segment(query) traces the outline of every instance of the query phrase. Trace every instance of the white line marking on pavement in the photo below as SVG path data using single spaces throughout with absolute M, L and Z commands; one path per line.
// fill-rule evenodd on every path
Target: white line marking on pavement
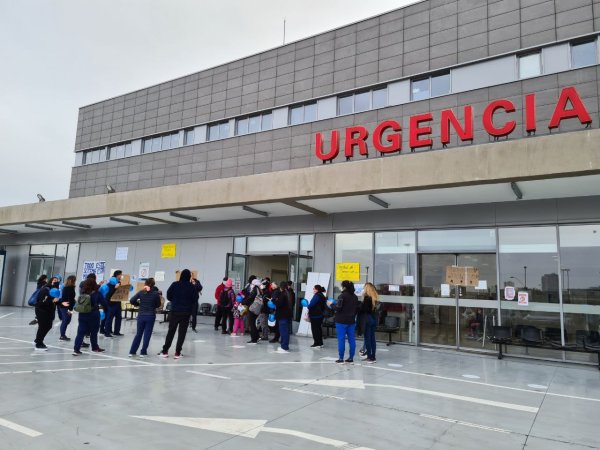
M 0 319 L 2 319 L 11 315 L 15 313 L 9 313 L 7 314 L 6 314 L 2 316 L 0 316 Z
M 497 432 L 506 434 L 510 434 L 512 433 L 508 430 L 471 423 L 453 419 L 452 419 L 420 413 L 419 416 L 426 418 L 452 423 L 465 426 L 482 429 L 484 430 Z
M 231 346 L 232 348 L 241 349 L 241 348 L 245 348 L 245 346 L 243 345 L 235 345 Z
M 281 387 L 282 390 L 299 393 L 311 395 L 320 397 L 325 398 L 330 398 L 340 400 L 345 400 L 345 398 L 332 395 L 318 393 L 316 392 L 309 391 L 293 388 L 285 387 Z
M 195 340 L 192 342 L 197 343 L 204 343 L 207 341 L 203 340 Z
M 0 418 L 0 426 L 8 428 L 12 430 L 26 435 L 30 437 L 37 437 L 43 434 L 32 429 L 22 426 L 10 421 Z
M 92 358 L 90 359 L 78 359 L 80 360 L 74 359 L 52 360 L 25 361 L 11 362 L 0 362 L 0 365 L 18 365 L 27 364 L 50 363 L 56 363 L 75 362 L 100 361 L 105 359 L 97 358 Z M 7 355 L 0 355 L 1 356 L 9 356 Z M 19 354 L 14 356 L 20 356 Z
M 188 369 L 187 373 L 202 375 L 215 378 L 231 380 L 231 378 L 229 377 L 212 374 L 201 372 L 193 371 L 189 371 Z
M 322 357 L 324 358 L 320 358 L 320 360 L 327 361 L 335 361 L 339 358 L 333 357 Z
M 464 396 L 441 392 L 393 385 L 371 384 L 364 383 L 367 386 L 389 388 L 411 392 L 456 400 L 496 407 L 526 412 L 535 413 L 539 412 L 539 408 L 521 405 L 495 401 L 472 397 Z

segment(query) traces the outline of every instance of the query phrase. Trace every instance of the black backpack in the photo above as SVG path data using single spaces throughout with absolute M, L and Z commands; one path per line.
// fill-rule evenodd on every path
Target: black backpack
M 229 291 L 225 289 L 221 292 L 219 300 L 219 305 L 226 308 L 229 307 L 231 307 L 230 302 L 229 294 L 228 293 Z

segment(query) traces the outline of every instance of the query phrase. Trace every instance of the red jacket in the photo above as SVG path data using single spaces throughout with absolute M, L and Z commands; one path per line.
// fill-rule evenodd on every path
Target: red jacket
M 215 298 L 218 305 L 219 299 L 220 301 L 220 296 L 223 291 L 225 287 L 223 283 L 218 283 L 220 284 L 216 287 L 215 294 Z

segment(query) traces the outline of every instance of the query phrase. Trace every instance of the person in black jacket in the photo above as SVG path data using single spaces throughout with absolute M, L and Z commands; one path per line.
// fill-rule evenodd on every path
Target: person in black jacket
M 76 277 L 72 275 L 66 278 L 64 287 L 61 294 L 61 301 L 57 306 L 60 312 L 59 317 L 61 318 L 60 335 L 59 340 L 66 341 L 72 340 L 66 336 L 66 330 L 72 319 L 72 313 L 75 302 L 76 293 L 75 292 Z
M 160 291 L 156 288 L 154 278 L 148 278 L 145 282 L 144 288 L 133 296 L 130 300 L 131 304 L 139 307 L 137 319 L 137 331 L 132 343 L 129 353 L 129 357 L 134 357 L 141 342 L 143 336 L 143 343 L 140 355 L 142 357 L 146 357 L 149 344 L 156 318 L 156 309 L 160 307 L 161 302 L 160 295 Z
M 43 274 L 37 279 L 37 283 L 36 290 L 38 290 L 47 284 L 48 279 L 47 275 Z M 33 317 L 35 318 L 33 320 L 29 322 L 29 325 L 36 325 L 38 322 L 37 317 Z
M 355 293 L 354 283 L 345 279 L 342 283 L 342 292 L 339 296 L 335 305 L 335 311 L 336 333 L 338 341 L 338 345 L 339 359 L 335 362 L 339 364 L 345 363 L 353 364 L 353 358 L 356 350 L 355 329 L 356 325 L 355 320 L 358 307 L 358 299 Z M 346 335 L 349 342 L 349 358 L 344 361 L 345 345 Z
M 310 346 L 313 348 L 322 348 L 323 344 L 322 325 L 324 318 L 324 311 L 326 307 L 326 299 L 324 295 L 325 289 L 319 285 L 315 285 L 313 289 L 313 296 L 308 305 L 308 310 L 311 326 L 311 330 L 314 343 Z
M 158 355 L 164 358 L 168 358 L 168 352 L 173 340 L 175 333 L 178 328 L 178 336 L 176 346 L 175 359 L 181 358 L 181 352 L 187 331 L 193 307 L 193 303 L 198 301 L 199 295 L 198 289 L 191 278 L 191 273 L 189 269 L 184 269 L 181 272 L 179 281 L 173 282 L 167 291 L 167 298 L 171 303 L 171 309 L 168 332 L 162 350 Z
M 37 301 L 35 307 L 35 312 L 38 322 L 38 328 L 35 340 L 35 350 L 42 351 L 47 351 L 47 347 L 44 343 L 44 339 L 45 337 L 52 327 L 52 323 L 54 319 L 56 304 L 58 303 L 60 296 L 60 292 L 58 288 L 52 287 L 52 285 L 47 285 L 40 290 L 37 297 Z
M 289 353 L 289 324 L 292 319 L 292 312 L 290 298 L 287 289 L 286 290 L 275 295 L 277 291 L 279 291 L 278 287 L 276 283 L 272 283 L 271 286 L 273 289 L 273 296 L 272 301 L 276 307 L 275 314 L 277 323 L 278 322 L 281 345 L 277 350 L 277 353 Z
M 249 287 L 248 293 L 244 299 L 243 302 L 244 305 L 250 307 L 253 303 L 258 295 L 261 295 L 262 299 L 262 292 L 260 291 L 261 281 L 257 279 L 253 279 Z M 246 343 L 249 344 L 257 344 L 259 340 L 259 335 L 257 327 L 256 322 L 258 315 L 255 314 L 249 309 L 246 315 L 248 323 L 250 330 L 251 340 Z

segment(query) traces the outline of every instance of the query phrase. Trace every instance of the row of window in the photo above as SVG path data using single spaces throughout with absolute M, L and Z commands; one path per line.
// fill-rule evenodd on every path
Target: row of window
M 336 101 L 331 107 L 327 106 L 327 118 L 363 112 L 409 101 L 417 101 L 462 91 L 465 85 L 472 89 L 478 87 L 490 85 L 486 80 L 476 82 L 482 86 L 475 86 L 472 80 L 459 80 L 461 75 L 466 78 L 463 67 L 426 76 L 419 77 L 349 94 L 343 94 L 331 99 Z M 212 141 L 270 130 L 274 128 L 274 115 L 272 111 L 241 117 L 233 121 L 227 120 L 207 125 L 205 134 L 200 135 L 196 127 L 184 130 L 182 143 L 179 137 L 179 131 L 143 139 L 141 153 L 150 153 L 208 141 Z M 518 79 L 525 79 L 559 71 L 589 66 L 597 64 L 597 39 L 593 39 L 552 46 L 517 56 Z M 320 101 L 311 101 L 288 107 L 287 118 L 277 120 L 277 127 L 288 125 L 292 126 L 317 121 L 322 112 Z M 86 165 L 140 154 L 133 151 L 131 142 L 108 147 L 86 151 L 75 164 Z M 409 91 L 405 96 L 396 94 L 392 103 L 391 86 L 409 82 Z M 493 63 L 499 60 L 483 61 L 483 65 Z M 454 82 L 451 76 L 456 71 Z

